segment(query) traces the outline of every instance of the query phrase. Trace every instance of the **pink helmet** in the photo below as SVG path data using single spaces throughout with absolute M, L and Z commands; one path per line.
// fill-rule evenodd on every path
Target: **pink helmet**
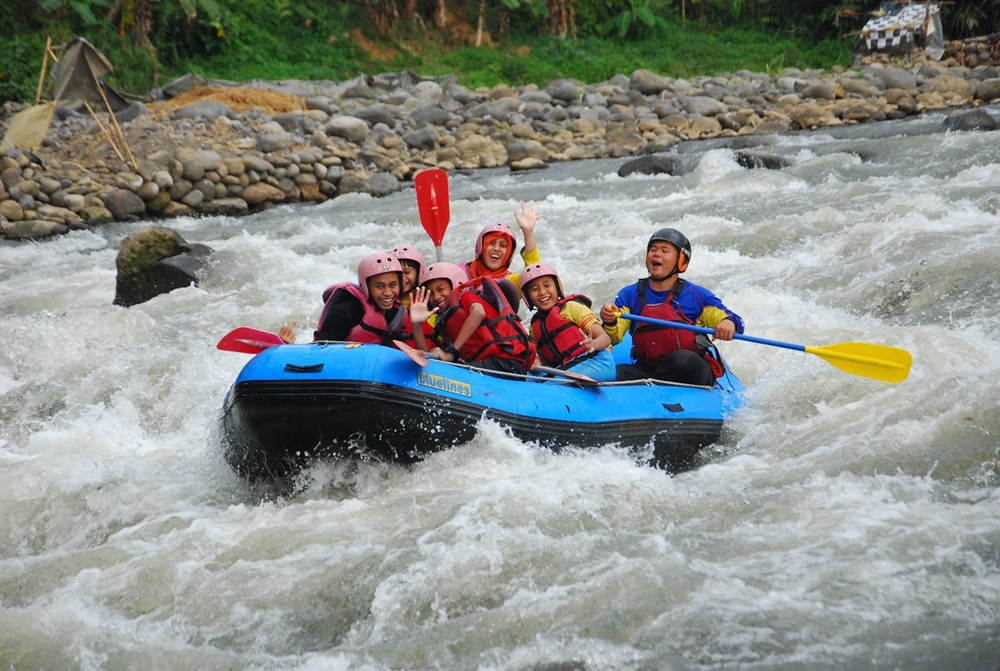
M 517 243 L 516 237 L 512 229 L 505 224 L 499 222 L 488 225 L 482 229 L 477 238 L 475 249 L 475 258 L 479 259 L 482 255 L 485 247 L 484 241 L 486 236 L 492 233 L 499 233 L 509 238 L 510 253 L 507 262 L 508 267 L 513 258 Z
M 400 246 L 390 251 L 401 261 L 410 261 L 418 265 L 418 275 L 426 266 L 426 264 L 423 256 L 415 247 L 407 246 Z
M 423 285 L 432 280 L 437 279 L 445 279 L 449 280 L 453 289 L 454 289 L 469 279 L 467 272 L 464 268 L 456 264 L 448 262 L 436 262 L 426 267 L 421 273 L 419 283 Z
M 370 278 L 383 273 L 394 272 L 399 273 L 400 290 L 402 288 L 403 274 L 403 268 L 396 256 L 388 252 L 382 252 L 369 255 L 362 259 L 358 267 L 358 283 L 362 293 L 366 299 L 370 299 L 367 282 Z
M 553 267 L 544 263 L 538 263 L 527 266 L 520 275 L 519 280 L 521 292 L 524 300 L 529 309 L 535 309 L 535 306 L 530 299 L 526 290 L 528 283 L 541 277 L 548 276 L 553 277 L 559 298 L 564 298 L 565 296 L 561 279 Z

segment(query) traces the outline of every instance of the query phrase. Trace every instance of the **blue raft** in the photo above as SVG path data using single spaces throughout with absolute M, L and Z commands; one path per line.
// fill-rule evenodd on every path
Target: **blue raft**
M 471 441 L 484 417 L 506 427 L 516 438 L 555 449 L 565 446 L 593 447 L 612 444 L 640 449 L 653 465 L 675 472 L 690 468 L 699 449 L 719 440 L 724 420 L 739 406 L 743 385 L 728 371 L 713 388 L 645 381 L 584 387 L 566 378 L 487 374 L 467 366 L 431 360 L 426 367 L 419 366 L 404 353 L 390 347 L 339 342 L 272 346 L 247 362 L 225 398 L 222 420 L 223 447 L 226 460 L 238 474 L 249 479 L 287 475 L 320 459 L 363 457 L 402 463 L 413 462 L 430 453 Z M 628 353 L 628 347 L 616 347 L 616 357 Z

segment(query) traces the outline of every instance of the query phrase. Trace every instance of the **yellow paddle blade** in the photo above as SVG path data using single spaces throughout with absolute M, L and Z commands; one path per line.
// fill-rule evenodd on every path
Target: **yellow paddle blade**
M 852 374 L 892 383 L 902 382 L 908 377 L 913 357 L 906 349 L 868 343 L 848 342 L 820 347 L 805 346 L 804 351 L 819 356 L 835 367 Z

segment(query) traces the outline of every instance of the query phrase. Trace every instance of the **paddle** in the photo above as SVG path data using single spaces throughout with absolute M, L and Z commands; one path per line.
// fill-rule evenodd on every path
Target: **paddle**
M 435 247 L 437 261 L 443 261 L 442 243 L 450 218 L 450 209 L 447 174 L 443 169 L 435 168 L 419 172 L 414 179 L 419 215 L 423 227 L 431 239 Z
M 735 333 L 734 339 L 800 351 L 819 356 L 832 365 L 848 373 L 892 383 L 902 382 L 908 377 L 912 360 L 910 353 L 904 349 L 868 343 L 849 342 L 821 347 L 817 347 L 788 343 Z M 684 323 L 663 320 L 622 312 L 620 318 L 711 335 L 715 330 Z
M 574 381 L 585 387 L 592 387 L 598 385 L 598 381 L 586 375 L 545 366 L 535 366 L 533 370 L 540 372 L 563 377 Z M 393 344 L 402 351 L 412 360 L 420 366 L 428 366 L 428 359 L 438 359 L 437 355 L 433 353 L 428 353 L 413 347 L 401 341 L 393 341 Z
M 238 327 L 227 334 L 217 343 L 217 348 L 221 350 L 244 353 L 257 354 L 273 346 L 285 344 L 277 334 L 249 327 Z

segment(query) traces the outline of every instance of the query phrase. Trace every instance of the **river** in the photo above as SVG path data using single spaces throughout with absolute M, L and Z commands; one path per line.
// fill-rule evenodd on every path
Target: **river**
M 303 473 L 291 487 L 245 484 L 224 464 L 216 431 L 223 396 L 248 357 L 214 348 L 221 336 L 240 324 L 271 330 L 296 319 L 301 340 L 310 337 L 325 286 L 351 278 L 362 255 L 408 242 L 433 257 L 410 189 L 380 200 L 352 194 L 318 206 L 284 206 L 248 218 L 176 219 L 167 224 L 216 251 L 205 281 L 128 309 L 112 306 L 119 240 L 148 223 L 112 225 L 40 243 L 0 244 L 0 666 L 13 669 L 514 669 L 995 670 L 1000 668 L 1000 195 L 1000 132 L 941 133 L 942 114 L 912 120 L 771 138 L 761 151 L 788 164 L 780 169 L 747 168 L 718 140 L 683 147 L 693 169 L 683 176 L 616 176 L 621 159 L 559 164 L 538 172 L 485 171 L 451 177 L 451 222 L 444 241 L 445 259 L 467 261 L 480 226 L 497 220 L 511 223 L 519 200 L 538 202 L 544 216 L 536 231 L 541 254 L 561 271 L 566 288 L 603 302 L 641 274 L 646 239 L 655 228 L 675 225 L 693 240 L 688 279 L 710 287 L 746 319 L 748 335 L 815 346 L 858 340 L 906 348 L 914 357 L 910 378 L 897 386 L 847 374 L 817 356 L 746 342 L 722 343 L 723 354 L 747 387 L 744 403 L 697 470 L 671 477 L 608 445 L 553 454 L 485 424 L 476 440 L 413 465 L 323 464 Z

